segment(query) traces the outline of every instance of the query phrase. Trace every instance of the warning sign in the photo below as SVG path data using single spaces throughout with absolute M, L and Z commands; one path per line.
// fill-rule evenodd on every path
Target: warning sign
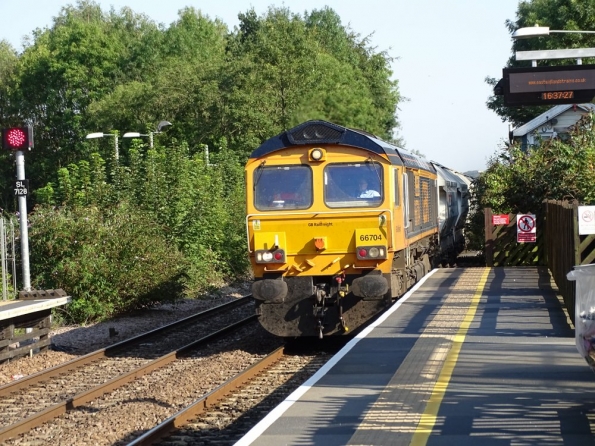
M 595 234 L 595 206 L 578 206 L 578 223 L 579 235 L 584 235 Z
M 536 242 L 536 218 L 534 214 L 517 214 L 517 243 L 532 243 Z
M 508 225 L 509 223 L 509 215 L 507 214 L 494 214 L 496 215 L 492 215 L 492 223 L 494 226 L 499 225 Z

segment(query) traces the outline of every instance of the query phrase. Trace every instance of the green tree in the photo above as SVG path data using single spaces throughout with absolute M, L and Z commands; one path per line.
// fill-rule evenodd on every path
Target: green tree
M 591 114 L 582 118 L 572 130 L 568 141 L 554 139 L 545 141 L 537 147 L 524 151 L 517 145 L 502 150 L 490 160 L 488 168 L 477 178 L 473 189 L 474 205 L 476 213 L 467 233 L 476 235 L 483 233 L 483 208 L 492 208 L 495 213 L 541 213 L 543 199 L 560 200 L 575 200 L 580 203 L 590 204 L 595 202 L 595 183 L 591 180 L 595 166 L 595 116 Z M 477 249 L 483 244 L 483 238 L 479 237 L 475 240 Z
M 77 6 L 65 6 L 55 19 L 52 28 L 36 31 L 34 43 L 25 49 L 19 60 L 17 71 L 17 82 L 11 102 L 18 103 L 22 118 L 34 124 L 36 149 L 28 156 L 29 174 L 43 183 L 51 180 L 58 168 L 89 156 L 90 146 L 84 143 L 84 136 L 94 125 L 87 112 L 91 103 L 111 94 L 116 86 L 130 77 L 134 77 L 150 66 L 150 59 L 133 45 L 158 29 L 142 16 L 136 16 L 126 8 L 120 16 L 113 11 L 104 15 L 97 3 L 85 0 L 78 2 Z
M 398 104 L 401 100 L 397 81 L 392 79 L 393 74 L 390 65 L 393 60 L 386 51 L 377 52 L 370 44 L 371 35 L 363 38 L 348 27 L 343 26 L 339 15 L 330 8 L 326 7 L 305 15 L 306 25 L 323 50 L 337 62 L 336 68 L 325 72 L 324 80 L 343 75 L 345 76 L 342 82 L 329 81 L 327 95 L 334 97 L 326 111 L 332 111 L 334 106 L 340 104 L 340 97 L 345 98 L 346 106 L 337 122 L 347 126 L 362 128 L 390 141 L 395 137 L 393 132 L 399 127 L 396 112 Z M 352 122 L 344 120 L 352 118 Z
M 152 70 L 127 82 L 122 82 L 114 89 L 113 93 L 94 102 L 90 107 L 94 120 L 104 126 L 113 123 L 123 129 L 143 132 L 154 131 L 156 123 L 165 118 L 175 124 L 167 130 L 169 137 L 192 142 L 192 147 L 197 148 L 200 143 L 212 143 L 220 118 L 221 102 L 219 88 L 219 77 L 225 58 L 227 28 L 220 21 L 212 21 L 193 8 L 186 8 L 179 12 L 179 19 L 170 25 L 154 43 L 151 53 L 160 55 L 152 63 Z
M 519 2 L 516 20 L 507 20 L 506 25 L 511 35 L 516 29 L 538 25 L 549 27 L 556 30 L 590 30 L 595 29 L 595 3 L 591 0 L 531 0 Z M 591 34 L 567 33 L 554 33 L 550 35 L 537 38 L 514 40 L 512 46 L 512 54 L 522 51 L 595 47 L 595 36 Z M 524 124 L 547 110 L 547 106 L 508 107 L 504 105 L 502 96 L 493 96 L 487 98 L 487 107 L 501 117 L 504 122 L 508 121 L 517 126 Z M 562 66 L 576 63 L 571 59 L 548 60 L 542 63 L 551 66 Z M 526 61 L 517 61 L 512 55 L 506 63 L 506 67 L 528 67 L 530 63 Z M 494 87 L 499 79 L 487 77 L 485 82 Z M 595 63 L 593 59 L 585 58 L 582 63 Z
M 240 21 L 239 33 L 230 41 L 230 52 L 233 60 L 224 76 L 224 94 L 227 102 L 233 105 L 226 120 L 226 133 L 232 146 L 238 143 L 248 153 L 263 140 L 291 126 L 293 112 L 301 102 L 304 92 L 308 93 L 314 88 L 320 76 L 317 44 L 307 34 L 305 24 L 299 15 L 294 14 L 284 7 L 278 9 L 271 7 L 265 16 L 257 18 L 253 10 L 239 15 Z
M 391 80 L 390 59 L 385 52 L 377 53 L 367 38 L 363 39 L 342 25 L 337 14 L 328 8 L 302 16 L 291 13 L 287 8 L 271 8 L 261 18 L 252 10 L 240 15 L 239 31 L 229 42 L 232 64 L 224 75 L 224 91 L 228 102 L 236 106 L 230 110 L 228 126 L 223 134 L 230 136 L 230 146 L 244 147 L 247 152 L 266 138 L 308 119 L 326 119 L 346 126 L 364 129 L 388 140 L 397 124 L 396 109 L 400 99 L 396 81 Z
M 15 88 L 15 72 L 19 62 L 17 53 L 7 41 L 3 40 L 0 43 L 0 121 L 2 129 L 14 125 L 22 125 L 21 115 L 21 111 L 18 103 L 13 100 Z M 6 180 L 15 178 L 15 169 L 14 160 L 12 154 L 3 151 L 0 154 L 0 176 Z M 0 206 L 3 210 L 14 206 L 14 196 L 11 182 L 5 181 L 0 181 Z

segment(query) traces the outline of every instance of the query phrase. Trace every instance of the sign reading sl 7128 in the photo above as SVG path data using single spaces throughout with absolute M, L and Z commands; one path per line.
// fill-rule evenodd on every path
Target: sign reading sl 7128
M 14 195 L 17 196 L 27 196 L 29 191 L 29 180 L 25 179 L 23 180 L 16 180 L 14 184 Z
M 591 102 L 595 96 L 595 65 L 574 65 L 570 66 L 517 68 L 503 68 L 503 77 L 495 89 L 495 93 L 504 94 L 504 104 L 508 106 L 521 105 L 573 104 Z

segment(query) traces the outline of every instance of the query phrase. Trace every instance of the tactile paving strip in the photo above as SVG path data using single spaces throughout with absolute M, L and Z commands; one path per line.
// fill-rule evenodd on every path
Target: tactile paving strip
M 441 371 L 454 340 L 467 313 L 477 289 L 480 278 L 484 275 L 486 268 L 475 268 L 465 270 L 450 289 L 448 294 L 434 317 L 429 323 L 373 406 L 367 411 L 366 415 L 349 444 L 382 444 L 381 438 L 388 432 L 407 434 L 407 440 L 415 432 L 425 408 L 436 385 Z M 379 435 L 378 442 L 374 441 L 374 430 L 377 430 Z M 420 371 L 420 364 L 426 364 Z

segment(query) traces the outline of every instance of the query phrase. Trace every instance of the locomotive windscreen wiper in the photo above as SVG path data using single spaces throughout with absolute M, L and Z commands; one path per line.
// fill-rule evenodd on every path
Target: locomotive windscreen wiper
M 257 169 L 256 176 L 253 186 L 253 190 L 256 190 L 256 187 L 264 171 L 264 165 L 266 164 L 266 160 L 263 160 Z
M 381 177 L 379 173 L 376 165 L 380 163 L 376 163 L 370 156 L 365 162 L 372 163 L 374 167 L 374 171 L 376 174 L 378 178 L 379 182 L 379 186 L 382 191 L 383 187 L 383 186 Z M 381 168 L 380 166 L 377 167 Z

